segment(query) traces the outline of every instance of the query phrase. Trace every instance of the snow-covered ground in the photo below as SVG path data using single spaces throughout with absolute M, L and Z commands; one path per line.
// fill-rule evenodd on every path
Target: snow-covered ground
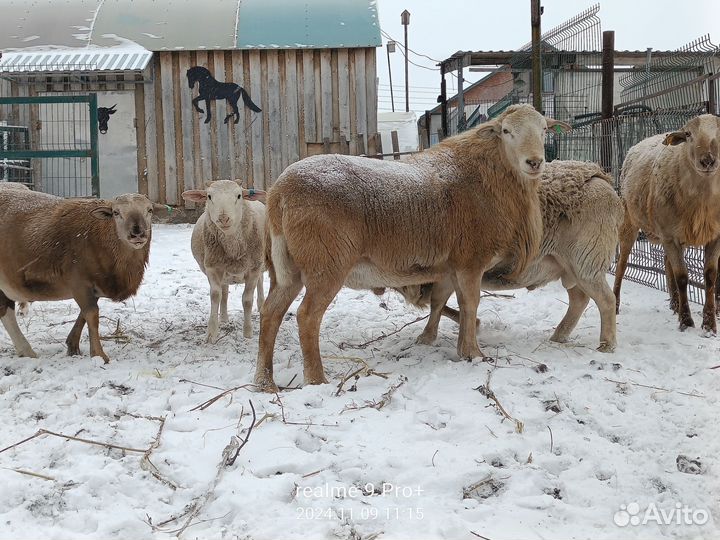
M 720 340 L 702 337 L 696 329 L 680 333 L 663 293 L 626 282 L 615 355 L 597 353 L 599 316 L 591 303 L 568 345 L 547 341 L 566 308 L 566 295 L 558 284 L 533 292 L 517 291 L 514 298 L 482 298 L 480 344 L 494 362 L 455 362 L 456 324 L 443 320 L 437 346 L 414 345 L 422 320 L 360 349 L 350 347 L 396 331 L 424 314 L 406 308 L 398 296 L 342 290 L 326 315 L 320 339 L 329 385 L 285 390 L 277 397 L 240 388 L 210 403 L 221 391 L 252 382 L 258 340 L 242 338 L 240 290 L 231 289 L 231 325 L 223 329 L 217 346 L 204 343 L 209 299 L 208 284 L 189 253 L 190 225 L 155 227 L 150 264 L 138 296 L 122 304 L 101 301 L 102 331 L 112 364 L 85 357 L 66 358 L 64 341 L 78 310 L 73 302 L 35 303 L 21 324 L 40 359 L 17 359 L 5 331 L 0 329 L 0 538 L 169 538 L 191 518 L 182 538 L 282 538 L 533 539 L 720 538 L 719 411 Z M 295 316 L 297 299 L 280 331 L 275 355 L 277 384 L 296 387 L 303 377 Z M 244 438 L 251 421 L 249 400 L 257 411 L 256 425 L 233 465 L 222 465 L 222 454 L 234 434 Z M 678 455 L 701 459 L 701 475 L 678 470 Z M 126 450 L 43 434 L 10 448 L 41 430 L 119 446 Z M 487 392 L 488 377 L 497 402 L 515 421 L 505 419 Z M 359 376 L 338 387 L 345 375 L 366 366 Z M 181 520 L 161 523 L 190 509 Z M 699 324 L 701 308 L 692 306 Z

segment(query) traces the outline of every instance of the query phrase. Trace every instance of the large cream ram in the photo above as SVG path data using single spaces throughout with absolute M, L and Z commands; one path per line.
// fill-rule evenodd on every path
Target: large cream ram
M 255 383 L 264 390 L 275 391 L 272 360 L 275 341 L 283 316 L 304 285 L 306 292 L 297 314 L 306 384 L 326 383 L 319 348 L 319 331 L 323 314 L 343 284 L 355 288 L 398 287 L 433 282 L 450 273 L 460 303 L 460 328 L 457 350 L 461 357 L 481 357 L 474 330 L 483 272 L 501 260 L 512 260 L 512 275 L 521 275 L 540 249 L 542 224 L 537 188 L 544 163 L 544 145 L 546 130 L 562 123 L 544 117 L 528 105 L 515 105 L 493 120 L 444 142 L 403 162 L 377 161 L 359 157 L 328 155 L 307 158 L 287 168 L 267 193 L 268 214 L 266 260 L 272 284 L 261 314 L 261 327 Z
M 151 235 L 151 220 L 154 207 L 165 210 L 163 205 L 154 205 L 145 196 L 136 194 L 121 195 L 111 200 L 71 200 L 0 184 L 0 318 L 19 355 L 33 357 L 37 356 L 19 328 L 15 317 L 14 302 L 75 299 L 81 311 L 66 340 L 68 355 L 80 355 L 79 343 L 82 330 L 87 322 L 90 339 L 90 354 L 110 361 L 100 342 L 98 298 L 105 297 L 119 302 L 135 294 L 141 282 L 148 261 Z
M 616 345 L 615 301 L 613 293 L 607 282 L 606 274 L 615 252 L 619 225 L 623 217 L 622 204 L 612 185 L 612 179 L 595 163 L 572 161 L 554 161 L 547 164 L 543 172 L 538 191 L 543 218 L 544 234 L 539 254 L 520 275 L 511 278 L 506 276 L 512 269 L 512 261 L 500 263 L 483 275 L 482 288 L 486 290 L 534 289 L 559 279 L 568 292 L 568 307 L 565 315 L 550 339 L 557 342 L 566 342 L 592 297 L 600 313 L 601 323 L 599 352 L 612 352 Z M 458 312 L 444 306 L 453 289 L 453 284 L 449 277 L 439 283 L 400 288 L 399 292 L 411 303 L 420 307 L 431 305 L 431 314 L 424 330 L 417 341 L 424 344 L 435 342 L 441 313 L 457 321 Z
M 622 197 L 625 205 L 625 218 L 620 230 L 620 250 L 614 287 L 617 307 L 619 311 L 621 285 L 630 252 L 640 229 L 645 233 L 649 241 L 664 246 L 666 273 L 671 308 L 678 314 L 681 331 L 694 325 L 687 297 L 688 272 L 684 257 L 684 249 L 689 246 L 704 246 L 705 255 L 704 272 L 706 293 L 702 327 L 708 333 L 716 334 L 716 284 L 720 251 L 720 118 L 708 113 L 691 119 L 678 131 L 645 139 L 630 149 L 623 164 L 620 180 Z

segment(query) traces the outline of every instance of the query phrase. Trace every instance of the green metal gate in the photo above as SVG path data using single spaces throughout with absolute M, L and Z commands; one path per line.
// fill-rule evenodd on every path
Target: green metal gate
M 97 94 L 83 95 L 53 95 L 29 97 L 0 97 L 0 181 L 14 181 L 23 183 L 36 190 L 67 197 L 99 197 L 99 168 Z

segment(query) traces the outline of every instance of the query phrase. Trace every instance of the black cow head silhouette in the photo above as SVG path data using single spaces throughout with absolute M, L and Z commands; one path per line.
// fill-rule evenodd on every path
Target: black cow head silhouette
M 107 133 L 108 129 L 108 122 L 110 119 L 110 115 L 115 114 L 116 110 L 115 111 L 116 104 L 111 107 L 98 107 L 98 125 L 100 133 L 103 134 Z

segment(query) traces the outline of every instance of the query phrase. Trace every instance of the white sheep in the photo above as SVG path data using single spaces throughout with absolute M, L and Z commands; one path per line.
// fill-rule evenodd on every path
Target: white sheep
M 79 343 L 82 330 L 88 323 L 91 355 L 109 360 L 100 343 L 98 298 L 105 297 L 119 302 L 135 294 L 142 280 L 149 255 L 153 209 L 164 210 L 164 205 L 154 205 L 145 196 L 137 194 L 122 195 L 110 200 L 69 200 L 0 183 L 0 318 L 20 356 L 38 357 L 19 329 L 15 316 L 15 302 L 74 299 L 82 310 L 66 340 L 68 355 L 80 355 Z
M 306 384 L 326 383 L 319 348 L 319 332 L 322 316 L 343 284 L 356 288 L 397 287 L 436 281 L 450 272 L 460 300 L 460 330 L 457 351 L 461 357 L 482 357 L 474 331 L 482 274 L 498 260 L 513 259 L 513 274 L 522 273 L 539 251 L 543 224 L 536 187 L 544 164 L 544 144 L 547 128 L 561 123 L 544 117 L 528 105 L 514 105 L 494 120 L 445 141 L 402 162 L 378 161 L 360 157 L 329 155 L 310 157 L 288 167 L 269 190 L 267 198 L 270 243 L 266 248 L 271 288 L 262 312 L 259 348 L 255 383 L 265 391 L 276 391 L 272 362 L 276 334 L 287 310 L 304 285 L 306 293 L 297 313 Z
M 543 172 L 538 192 L 543 218 L 543 239 L 539 254 L 520 275 L 510 278 L 505 276 L 512 270 L 512 261 L 501 262 L 484 274 L 481 288 L 488 290 L 534 289 L 559 279 L 567 290 L 569 299 L 566 313 L 550 340 L 565 343 L 592 297 L 600 312 L 601 324 L 599 352 L 612 352 L 616 346 L 615 298 L 606 279 L 606 274 L 615 252 L 618 231 L 623 215 L 622 204 L 612 185 L 612 179 L 595 163 L 556 160 L 547 164 Z M 457 321 L 458 312 L 444 306 L 454 288 L 449 276 L 440 283 L 398 289 L 409 302 L 420 307 L 431 305 L 431 314 L 424 330 L 418 338 L 418 343 L 429 344 L 435 342 L 441 313 Z
M 657 135 L 643 140 L 630 149 L 623 164 L 620 180 L 622 197 L 625 207 L 625 216 L 620 231 L 620 250 L 614 287 L 617 307 L 619 311 L 621 285 L 630 252 L 640 229 L 644 232 L 650 242 L 663 245 L 665 253 L 666 278 L 670 295 L 670 306 L 678 315 L 681 330 L 694 326 L 687 297 L 688 273 L 683 250 L 688 246 L 704 246 L 705 255 L 704 272 L 706 293 L 702 327 L 705 332 L 716 334 L 716 284 L 720 251 L 720 118 L 707 114 L 691 119 L 678 131 L 665 135 Z
M 251 315 L 253 300 L 253 291 L 257 289 L 257 302 L 259 310 L 264 302 L 263 279 L 264 261 L 265 205 L 258 201 L 264 197 L 264 192 L 244 189 L 236 181 L 220 180 L 209 183 L 206 190 L 189 190 L 182 193 L 183 199 L 197 203 L 206 202 L 205 210 L 194 226 L 191 241 L 191 250 L 200 268 L 207 277 L 210 285 L 211 304 L 207 335 L 207 342 L 216 343 L 219 331 L 218 310 L 220 322 L 228 322 L 227 305 L 229 284 L 245 283 L 242 299 L 244 315 L 243 334 L 246 338 L 252 337 Z

